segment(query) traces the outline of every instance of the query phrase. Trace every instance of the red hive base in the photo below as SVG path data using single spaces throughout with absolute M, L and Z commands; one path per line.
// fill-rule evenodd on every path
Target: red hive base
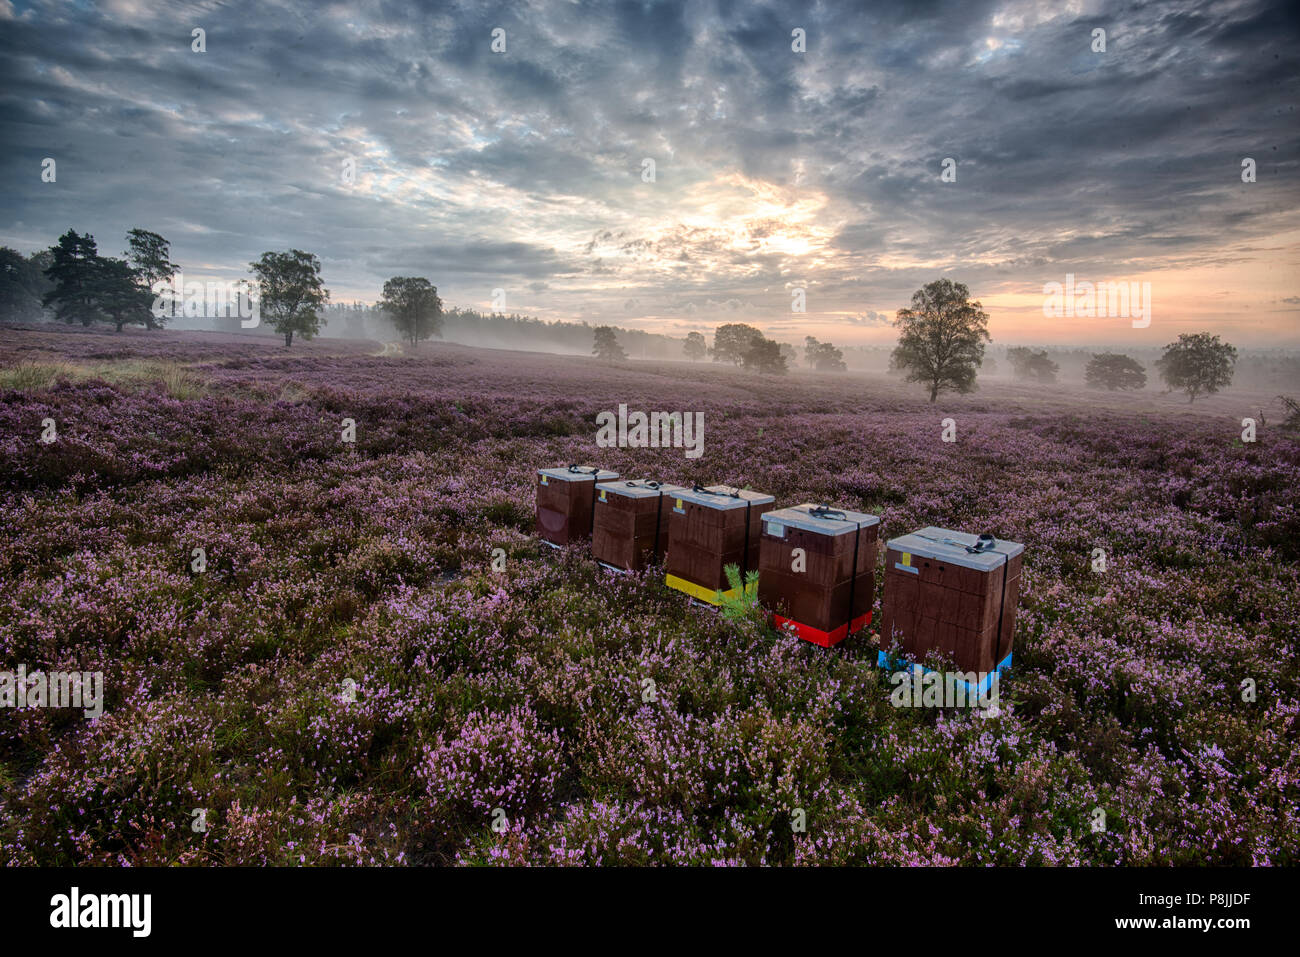
M 774 626 L 779 630 L 792 631 L 802 639 L 822 647 L 828 648 L 842 641 L 851 633 L 856 633 L 870 623 L 873 613 L 869 611 L 850 622 L 830 632 L 826 632 L 774 613 L 772 617 Z

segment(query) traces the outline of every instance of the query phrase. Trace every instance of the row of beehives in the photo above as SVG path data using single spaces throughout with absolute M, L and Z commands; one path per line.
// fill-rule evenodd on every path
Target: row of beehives
M 809 504 L 773 510 L 774 496 L 725 486 L 687 487 L 647 480 L 623 481 L 616 472 L 573 465 L 538 470 L 537 533 L 556 547 L 590 539 L 594 558 L 615 569 L 640 570 L 652 561 L 663 560 L 667 585 L 713 605 L 734 592 L 724 572 L 727 565 L 759 572 L 759 598 L 777 625 L 823 647 L 833 646 L 872 621 L 879 518 L 866 513 Z M 1010 665 L 1023 545 L 946 529 L 926 528 L 886 542 L 884 591 L 880 635 L 886 649 L 896 645 L 905 657 L 920 662 L 932 649 L 952 659 L 960 670 L 987 674 Z

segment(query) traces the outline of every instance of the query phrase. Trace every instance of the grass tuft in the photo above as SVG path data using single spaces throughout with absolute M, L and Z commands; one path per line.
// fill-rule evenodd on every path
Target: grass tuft
M 79 364 L 58 360 L 23 359 L 12 365 L 0 369 L 0 391 L 13 390 L 29 394 L 47 391 L 60 382 L 96 379 L 132 390 L 157 384 L 172 398 L 184 400 L 201 398 L 207 391 L 207 383 L 202 377 L 179 363 L 152 360 L 130 359 L 89 364 Z
M 24 359 L 12 366 L 0 368 L 0 390 L 14 390 L 26 393 L 34 393 L 50 390 L 58 381 L 77 377 L 77 367 L 67 362 L 30 360 Z

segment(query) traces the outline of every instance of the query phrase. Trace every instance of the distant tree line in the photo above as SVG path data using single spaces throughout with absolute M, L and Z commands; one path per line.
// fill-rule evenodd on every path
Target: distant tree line
M 731 364 L 764 374 L 783 375 L 798 357 L 794 346 L 770 339 L 755 327 L 741 323 L 729 323 L 718 326 L 714 332 L 713 345 L 709 346 L 704 334 L 696 331 L 689 332 L 681 344 L 682 354 L 694 362 L 710 357 L 714 362 Z M 838 372 L 846 369 L 842 351 L 830 343 L 822 343 L 810 336 L 805 338 L 805 361 L 809 367 L 820 372 Z M 609 362 L 621 361 L 627 357 L 618 338 L 627 332 L 603 325 L 593 330 L 592 354 Z
M 10 319 L 39 320 L 51 309 L 56 321 L 81 324 L 112 323 L 118 332 L 132 323 L 155 329 L 162 327 L 169 314 L 156 308 L 159 286 L 177 274 L 181 267 L 170 260 L 170 243 L 158 233 L 135 227 L 126 234 L 127 248 L 120 259 L 101 255 L 93 236 L 68 230 L 53 247 L 25 256 L 7 247 L 0 248 L 0 312 Z M 975 389 L 978 371 L 985 361 L 988 315 L 963 284 L 941 278 L 917 290 L 909 307 L 898 310 L 894 323 L 900 335 L 890 358 L 890 369 L 928 388 L 933 403 L 942 392 L 967 393 Z M 628 354 L 619 336 L 639 342 L 671 343 L 679 341 L 657 334 L 570 322 L 545 322 L 529 317 L 444 308 L 435 285 L 425 277 L 396 277 L 387 280 L 373 312 L 384 317 L 413 349 L 421 340 L 440 335 L 449 321 L 462 327 L 491 327 L 499 338 L 539 334 L 561 341 L 590 334 L 593 355 L 609 363 L 626 361 Z M 294 337 L 313 339 L 325 324 L 330 292 L 323 285 L 319 257 L 298 249 L 265 252 L 248 266 L 257 283 L 260 316 L 291 346 Z M 1184 391 L 1193 403 L 1198 396 L 1214 394 L 1232 383 L 1238 357 L 1236 348 L 1207 333 L 1181 334 L 1154 363 L 1169 390 Z M 797 354 L 794 346 L 767 338 L 758 328 L 742 323 L 718 325 L 711 348 L 702 333 L 690 332 L 681 343 L 681 353 L 693 361 L 710 358 L 765 374 L 783 375 Z M 1094 388 L 1136 390 L 1146 387 L 1146 370 L 1129 355 L 1097 353 L 1088 360 L 1084 380 Z M 1013 346 L 1006 355 L 1016 378 L 1054 384 L 1061 368 L 1045 351 Z M 843 372 L 847 367 L 842 350 L 808 335 L 804 343 L 804 363 L 817 372 Z M 364 319 L 369 309 L 357 305 L 348 311 Z
M 977 373 L 984 360 L 984 343 L 992 340 L 987 331 L 987 316 L 978 301 L 971 302 L 967 286 L 941 278 L 914 293 L 911 307 L 899 310 L 895 322 L 900 337 L 892 357 L 892 366 L 909 380 L 927 385 L 932 403 L 944 391 L 969 392 L 975 388 Z M 1232 382 L 1237 355 L 1236 348 L 1207 333 L 1181 334 L 1176 342 L 1168 344 L 1155 364 L 1169 391 L 1184 391 L 1192 402 L 1200 395 L 1214 394 Z M 1117 390 L 1145 388 L 1145 368 L 1129 356 L 1101 352 L 1089 360 L 1085 375 L 1089 386 Z M 1006 353 L 1015 377 L 1047 384 L 1056 382 L 1060 367 L 1045 351 L 1013 346 Z
M 161 329 L 173 313 L 167 308 L 158 308 L 161 303 L 174 304 L 174 297 L 162 287 L 181 271 L 180 265 L 170 260 L 170 242 L 158 233 L 135 227 L 126 234 L 127 247 L 121 258 L 101 255 L 94 236 L 69 229 L 54 246 L 25 258 L 11 249 L 0 250 L 0 304 L 10 316 L 25 320 L 40 320 L 49 309 L 55 321 L 86 326 L 109 322 L 119 332 L 129 324 Z M 329 299 L 321 282 L 319 258 L 297 249 L 286 252 L 267 252 L 249 266 L 258 283 L 260 314 L 290 345 L 295 334 L 308 339 L 317 334 L 324 320 L 319 311 Z
M 88 326 L 101 322 L 112 323 L 118 331 L 130 323 L 159 329 L 165 318 L 155 315 L 153 285 L 179 268 L 169 260 L 170 245 L 162 236 L 144 229 L 132 229 L 126 234 L 127 249 L 120 258 L 101 255 L 93 235 L 69 229 L 54 246 L 26 257 L 7 247 L 0 250 L 0 307 L 8 317 L 24 321 L 40 321 L 49 309 L 57 321 Z

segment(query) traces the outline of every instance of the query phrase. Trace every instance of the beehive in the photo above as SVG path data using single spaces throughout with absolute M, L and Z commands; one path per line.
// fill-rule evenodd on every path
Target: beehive
M 595 558 L 610 567 L 626 570 L 641 571 L 651 561 L 661 559 L 667 546 L 669 517 L 672 506 L 665 507 L 665 497 L 683 491 L 683 487 L 645 479 L 597 483 L 593 522 L 592 549 Z
M 596 482 L 618 479 L 619 473 L 586 466 L 570 465 L 566 467 L 539 469 L 536 502 L 536 532 L 542 540 L 557 547 L 590 538 L 591 533 Z
M 715 604 L 734 594 L 724 572 L 725 565 L 736 564 L 742 574 L 757 567 L 760 516 L 763 507 L 775 501 L 772 495 L 718 485 L 705 487 L 695 486 L 691 489 L 684 489 L 666 497 L 665 506 L 670 506 L 668 549 L 666 559 L 666 584 L 696 598 Z
M 874 596 L 874 577 L 879 519 L 871 514 L 805 504 L 761 514 L 759 600 L 772 612 L 774 624 L 820 646 L 830 647 L 869 624 Z
M 896 644 L 906 658 L 919 663 L 932 649 L 952 658 L 958 671 L 989 674 L 1010 665 L 1024 545 L 947 529 L 929 527 L 887 542 L 880 636 L 884 650 L 879 654 L 882 665 L 888 660 L 887 651 Z

